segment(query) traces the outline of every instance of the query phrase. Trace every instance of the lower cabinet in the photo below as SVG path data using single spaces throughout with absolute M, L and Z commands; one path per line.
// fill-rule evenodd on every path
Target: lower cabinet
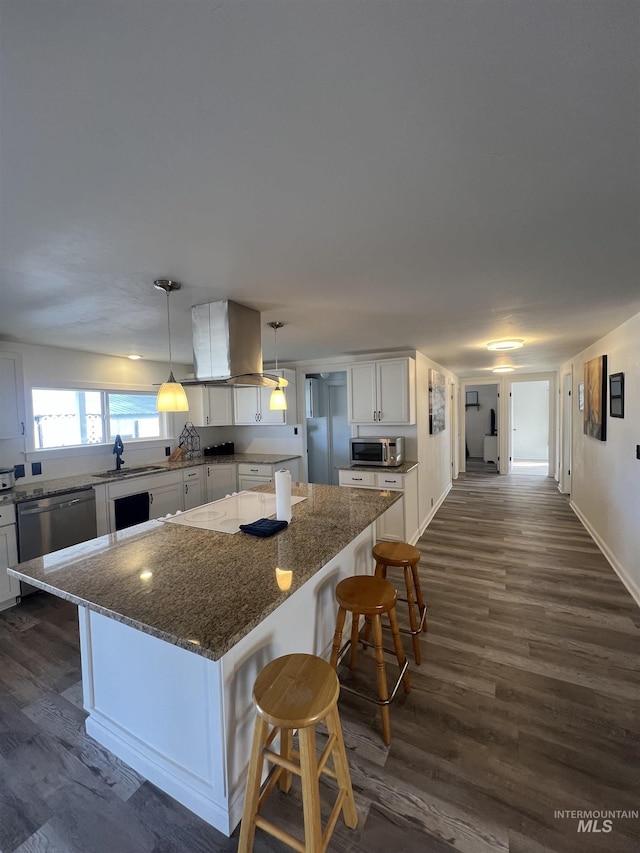
M 202 472 L 204 466 L 198 466 L 183 470 L 183 509 L 186 510 L 194 508 L 206 502 L 206 497 L 205 488 L 206 484 Z
M 222 463 L 220 464 L 210 464 L 206 466 L 206 499 L 210 502 L 224 497 L 238 490 L 237 481 L 237 467 L 235 463 Z
M 13 504 L 8 504 L 0 508 L 0 611 L 16 604 L 16 597 L 20 595 L 20 582 L 6 573 L 6 568 L 14 565 L 18 562 L 15 517 L 15 509 Z
M 417 481 L 417 466 L 407 473 L 401 474 L 389 472 L 380 472 L 345 470 L 339 471 L 339 484 L 342 486 L 402 492 L 402 498 L 387 510 L 376 522 L 376 535 L 379 540 L 397 541 L 415 544 L 419 537 L 419 523 Z
M 158 519 L 170 514 L 174 514 L 179 510 L 183 509 L 183 484 L 179 481 L 175 482 L 158 483 L 152 486 L 149 490 L 149 513 L 150 519 Z

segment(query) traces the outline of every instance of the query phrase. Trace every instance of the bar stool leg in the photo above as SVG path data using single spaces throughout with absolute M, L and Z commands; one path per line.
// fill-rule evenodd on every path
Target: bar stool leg
M 268 733 L 269 725 L 262 717 L 257 716 L 255 721 L 251 755 L 249 765 L 246 791 L 238 850 L 243 851 L 252 851 L 256 827 L 255 820 L 258 810 L 258 805 L 264 759 L 262 750 Z
M 411 568 L 418 606 L 420 614 L 420 619 L 422 619 L 426 606 L 422 595 L 419 577 L 417 564 L 413 563 Z M 427 632 L 428 628 L 426 618 L 423 624 L 423 631 Z
M 349 666 L 351 670 L 354 670 L 356 665 L 356 659 L 359 635 L 359 625 L 360 615 L 356 611 L 352 615 L 351 642 L 350 655 L 350 661 Z
M 376 614 L 372 616 L 372 620 L 378 691 L 379 697 L 384 703 L 388 698 L 388 688 L 382 643 L 382 625 L 380 615 Z M 381 716 L 383 740 L 386 745 L 391 744 L 391 736 L 389 704 L 381 704 Z
M 389 612 L 389 618 L 395 651 L 399 666 L 402 668 L 406 660 L 400 636 L 396 613 L 396 609 L 392 608 Z M 403 686 L 406 694 L 410 692 L 410 685 L 408 673 L 406 671 L 403 680 Z
M 280 730 L 280 756 L 291 761 L 293 745 L 293 730 L 284 728 Z M 279 780 L 279 788 L 284 793 L 288 793 L 291 787 L 293 773 L 284 768 Z
M 309 853 L 322 853 L 323 848 L 318 776 L 318 764 L 316 748 L 315 726 L 307 726 L 298 730 L 298 734 L 300 750 L 303 808 L 305 835 L 305 850 Z
M 346 609 L 339 607 L 336 624 L 332 649 L 330 660 L 330 665 L 335 669 L 337 669 L 338 659 L 341 645 L 343 628 L 346 617 Z
M 420 666 L 421 660 L 421 655 L 420 651 L 418 622 L 415 609 L 416 605 L 413 594 L 413 578 L 409 566 L 405 566 L 404 570 L 406 590 L 409 614 L 409 618 L 413 647 L 415 664 Z
M 326 723 L 329 735 L 335 735 L 335 745 L 333 751 L 333 758 L 339 789 L 345 792 L 345 798 L 342 809 L 345 823 L 351 829 L 357 828 L 358 820 L 346 752 L 337 705 L 329 713 Z

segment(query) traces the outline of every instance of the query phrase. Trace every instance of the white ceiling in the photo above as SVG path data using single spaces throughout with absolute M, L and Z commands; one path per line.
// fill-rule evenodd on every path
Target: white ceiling
M 280 361 L 416 348 L 461 375 L 478 373 L 507 358 L 488 355 L 485 341 L 511 335 L 528 343 L 511 361 L 525 371 L 552 369 L 639 310 L 639 8 L 637 1 L 523 0 L 380 0 L 0 0 L 2 240 L 0 338 L 122 355 L 135 350 L 154 360 L 167 361 L 165 297 L 152 284 L 157 277 L 176 278 L 184 288 L 171 297 L 174 361 L 191 362 L 191 305 L 229 297 L 261 311 L 263 323 L 276 319 L 288 324 L 277 334 Z M 273 332 L 264 328 L 264 359 L 273 359 Z

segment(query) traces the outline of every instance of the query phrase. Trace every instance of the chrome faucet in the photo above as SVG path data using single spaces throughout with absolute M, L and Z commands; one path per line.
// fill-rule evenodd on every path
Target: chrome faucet
M 115 442 L 113 448 L 112 453 L 116 455 L 116 471 L 119 471 L 124 461 L 121 457 L 124 451 L 123 441 L 118 433 L 115 438 Z

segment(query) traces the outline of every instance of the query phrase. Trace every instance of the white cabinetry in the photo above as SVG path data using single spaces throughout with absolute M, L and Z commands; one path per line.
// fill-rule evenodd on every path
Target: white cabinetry
M 184 386 L 189 404 L 189 419 L 196 427 L 233 425 L 233 392 L 231 387 Z
M 287 370 L 279 370 L 277 374 L 287 379 L 289 383 L 284 390 L 287 402 L 287 410 L 269 410 L 269 402 L 273 388 L 255 387 L 237 387 L 233 388 L 234 400 L 234 419 L 236 425 L 285 425 L 298 423 L 295 378 L 295 371 Z
M 348 417 L 350 423 L 367 424 L 415 424 L 415 360 L 411 358 L 401 358 L 351 364 L 348 369 Z
M 483 451 L 483 461 L 486 463 L 493 463 L 497 464 L 498 460 L 498 436 L 496 435 L 484 434 Z
M 223 498 L 227 495 L 237 491 L 237 467 L 235 463 L 223 463 L 219 464 L 210 464 L 206 466 L 207 476 L 206 487 L 208 502 Z
M 122 481 L 106 484 L 106 486 L 95 486 L 97 517 L 97 530 L 98 536 L 116 531 L 115 514 L 115 499 L 145 492 L 149 493 L 149 519 L 157 519 L 184 509 L 184 493 L 183 472 L 179 470 L 154 475 L 128 478 Z
M 24 394 L 22 376 L 22 362 L 19 354 L 4 352 L 0 354 L 0 439 L 7 439 L 25 436 Z
M 203 466 L 190 467 L 182 471 L 183 483 L 183 509 L 186 510 L 196 507 L 204 503 L 206 499 L 205 490 L 205 481 L 203 475 Z
M 417 466 L 405 474 L 382 472 L 343 470 L 339 471 L 339 485 L 390 491 L 398 491 L 403 493 L 402 499 L 391 506 L 376 522 L 376 535 L 378 539 L 404 542 L 415 544 L 420 536 L 419 523 L 417 481 Z
M 293 483 L 299 480 L 299 459 L 291 459 L 281 463 L 271 464 L 260 464 L 242 463 L 238 464 L 238 490 L 240 491 L 273 482 L 276 471 L 284 469 L 290 471 Z
M 0 507 L 0 611 L 16 604 L 16 597 L 20 595 L 20 582 L 6 573 L 7 568 L 14 565 L 18 562 L 15 517 L 15 509 L 13 504 L 7 504 Z

